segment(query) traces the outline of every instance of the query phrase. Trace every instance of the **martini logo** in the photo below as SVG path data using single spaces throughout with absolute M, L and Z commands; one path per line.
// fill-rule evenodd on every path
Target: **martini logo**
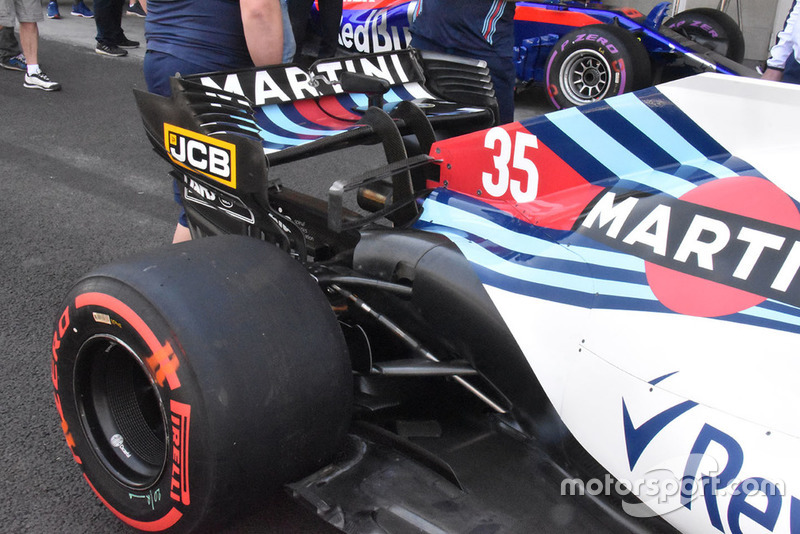
M 202 175 L 231 188 L 236 188 L 236 147 L 231 143 L 200 134 L 170 124 L 164 123 L 164 130 L 165 147 L 171 161 L 181 167 Z
M 415 58 L 410 51 L 405 50 L 400 52 L 332 59 L 315 63 L 312 70 L 308 71 L 294 65 L 274 67 L 268 67 L 231 73 L 203 75 L 199 82 L 207 88 L 243 96 L 256 107 L 343 93 L 340 84 L 321 82 L 320 76 L 330 82 L 338 81 L 340 72 L 351 72 L 385 79 L 392 85 L 399 85 L 423 79 L 420 69 Z M 230 95 L 213 95 L 220 98 L 230 100 Z
M 768 298 L 800 307 L 800 284 L 797 280 L 800 269 L 800 213 L 791 198 L 769 181 L 753 177 L 739 176 L 711 181 L 696 188 L 677 199 L 664 195 L 644 195 L 640 193 L 607 191 L 598 197 L 579 224 L 578 231 L 613 248 L 646 260 L 645 271 L 649 285 L 660 302 L 675 312 L 693 316 L 716 317 L 736 313 L 760 304 Z

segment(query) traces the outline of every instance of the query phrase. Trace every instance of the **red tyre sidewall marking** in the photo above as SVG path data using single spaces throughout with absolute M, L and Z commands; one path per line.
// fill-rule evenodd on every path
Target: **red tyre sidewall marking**
M 95 306 L 105 308 L 117 314 L 133 327 L 146 343 L 152 354 L 161 349 L 161 345 L 158 341 L 155 335 L 141 318 L 125 304 L 118 299 L 102 293 L 85 293 L 75 297 L 75 307 L 78 309 L 88 306 Z
M 625 91 L 626 83 L 626 79 L 627 69 L 625 68 L 625 64 L 624 59 L 620 58 L 621 59 L 616 60 L 611 63 L 612 71 L 620 74 L 620 78 L 619 89 L 616 95 L 622 95 Z
M 107 309 L 118 315 L 133 328 L 146 344 L 153 355 L 163 354 L 165 349 L 169 344 L 162 346 L 153 332 L 141 318 L 129 307 L 120 300 L 105 294 L 96 292 L 80 294 L 75 299 L 75 310 L 89 306 L 94 306 Z M 99 492 L 84 473 L 84 477 L 92 490 L 108 509 L 124 522 L 129 525 L 140 530 L 151 532 L 166 530 L 176 524 L 184 514 L 173 506 L 162 518 L 154 521 L 146 522 L 133 519 L 116 510 Z M 172 413 L 170 419 L 177 417 L 186 420 L 185 432 L 180 443 L 181 455 L 181 467 L 185 468 L 181 471 L 181 500 L 187 505 L 189 501 L 188 470 L 184 467 L 188 466 L 188 420 L 189 406 L 171 400 L 171 412 L 177 403 L 181 409 L 176 413 Z M 166 379 L 170 389 L 174 390 L 181 387 L 174 370 Z M 57 396 L 57 405 L 60 411 L 60 403 Z
M 52 350 L 51 367 L 51 378 L 54 389 L 54 398 L 57 410 L 61 420 L 61 425 L 64 436 L 73 458 L 78 464 L 82 464 L 82 461 L 75 451 L 75 442 L 63 413 L 59 392 L 59 388 L 57 368 L 58 354 L 62 340 L 70 324 L 69 307 L 68 305 L 59 317 L 56 330 L 54 331 L 51 349 Z

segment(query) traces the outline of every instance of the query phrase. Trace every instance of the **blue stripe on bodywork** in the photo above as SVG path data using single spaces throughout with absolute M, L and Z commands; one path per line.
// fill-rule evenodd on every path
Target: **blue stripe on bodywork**
M 677 197 L 689 191 L 695 187 L 692 183 L 672 175 L 654 169 L 636 156 L 617 140 L 600 128 L 582 112 L 577 108 L 570 108 L 548 115 L 549 120 L 562 131 L 581 145 L 584 149 L 613 173 L 616 177 L 624 177 L 628 179 Z
M 266 118 L 279 128 L 285 131 L 298 136 L 310 136 L 312 139 L 299 138 L 306 141 L 315 139 L 320 137 L 336 135 L 344 132 L 348 130 L 338 130 L 309 128 L 289 119 L 277 106 L 264 106 L 262 109 Z
M 710 160 L 686 139 L 671 127 L 660 117 L 633 94 L 628 93 L 617 98 L 606 101 L 608 105 L 649 138 L 657 141 L 658 145 L 672 157 L 685 165 L 690 165 L 701 169 L 715 177 L 720 178 L 729 177 L 732 173 L 730 169 L 714 161 Z
M 560 232 L 555 240 L 554 233 L 522 221 L 501 210 L 459 194 L 436 189 L 423 203 L 423 211 L 416 225 L 419 230 L 445 235 L 457 246 L 471 263 L 483 283 L 514 293 L 588 308 L 634 310 L 664 313 L 673 313 L 659 302 L 647 283 L 644 260 L 609 249 L 589 238 L 573 232 Z M 800 309 L 779 302 L 767 301 L 761 305 L 718 319 L 743 324 L 773 328 L 800 333 Z

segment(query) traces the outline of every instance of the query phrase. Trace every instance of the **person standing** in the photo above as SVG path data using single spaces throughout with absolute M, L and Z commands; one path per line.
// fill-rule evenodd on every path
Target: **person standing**
M 783 81 L 789 83 L 800 84 L 800 3 L 795 0 L 791 7 L 782 31 L 778 33 L 776 43 L 770 50 L 769 57 L 766 62 L 766 69 L 761 78 L 774 81 Z
M 23 85 L 27 88 L 33 88 L 48 91 L 56 91 L 61 89 L 61 85 L 51 80 L 40 67 L 38 59 L 38 52 L 39 36 L 38 23 L 44 19 L 40 0 L 0 0 L 0 28 L 14 28 L 15 18 L 19 23 L 19 41 L 23 54 L 27 61 Z M 21 71 L 21 63 L 17 64 Z
M 516 82 L 516 72 L 513 60 L 515 3 L 511 0 L 419 0 L 411 27 L 411 46 L 418 49 L 463 56 L 486 61 L 490 70 L 500 112 L 499 123 L 512 122 L 514 117 L 514 90 Z
M 94 0 L 93 6 L 97 31 L 95 51 L 99 54 L 114 57 L 123 57 L 127 55 L 126 48 L 137 48 L 141 44 L 137 41 L 131 40 L 126 37 L 122 28 L 122 19 L 126 0 Z
M 184 75 L 282 63 L 284 52 L 283 12 L 280 0 L 139 0 L 146 13 L 145 32 L 147 47 L 144 62 L 144 74 L 149 92 L 170 96 L 169 79 L 177 73 Z M 192 239 L 183 207 L 173 238 L 173 243 Z M 182 206 L 179 189 L 175 183 L 175 201 Z

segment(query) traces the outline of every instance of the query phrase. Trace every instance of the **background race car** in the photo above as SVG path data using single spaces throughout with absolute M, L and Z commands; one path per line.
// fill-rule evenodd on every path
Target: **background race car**
M 582 104 L 699 72 L 716 72 L 756 77 L 756 71 L 741 64 L 744 56 L 744 40 L 741 31 L 733 19 L 721 11 L 705 8 L 686 10 L 665 21 L 671 3 L 661 2 L 646 16 L 632 8 L 607 6 L 600 2 L 568 1 L 516 2 L 514 55 L 518 80 L 523 86 L 533 84 L 543 85 L 552 104 L 557 108 Z M 389 51 L 409 46 L 410 38 L 409 28 L 417 5 L 416 1 L 391 0 L 345 1 L 340 33 L 339 44 L 344 50 L 361 53 Z

